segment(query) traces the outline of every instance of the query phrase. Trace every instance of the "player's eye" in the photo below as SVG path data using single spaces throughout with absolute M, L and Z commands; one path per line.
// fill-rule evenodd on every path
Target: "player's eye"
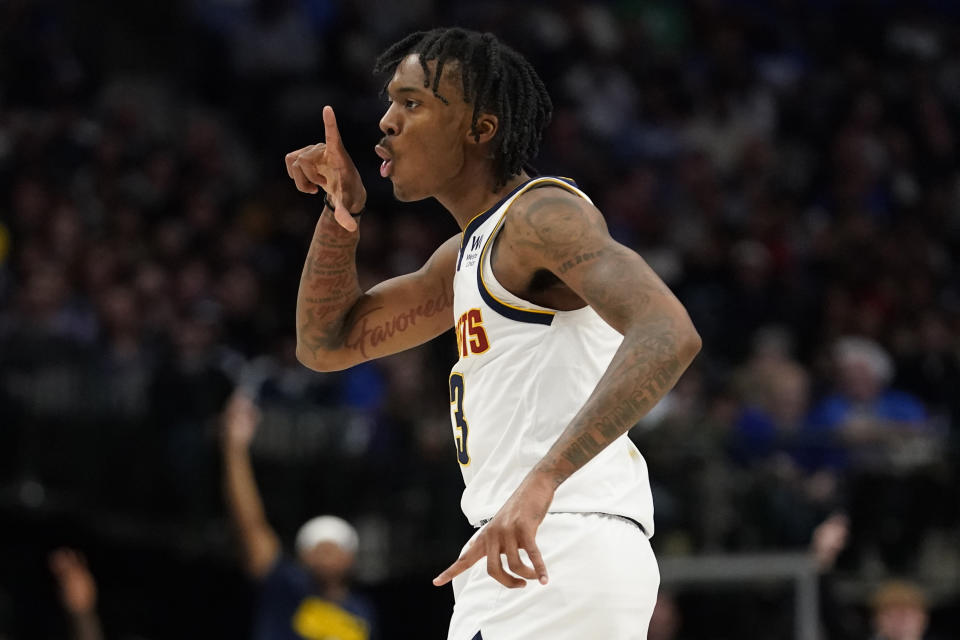
M 410 110 L 414 109 L 419 106 L 420 103 L 414 100 L 409 99 L 404 102 L 404 104 L 405 108 Z

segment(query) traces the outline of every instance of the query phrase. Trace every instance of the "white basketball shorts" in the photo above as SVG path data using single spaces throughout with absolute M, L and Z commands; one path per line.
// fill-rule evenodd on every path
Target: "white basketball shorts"
M 547 586 L 528 580 L 524 588 L 508 589 L 487 574 L 484 558 L 453 580 L 455 603 L 447 640 L 644 640 L 656 600 L 660 577 L 655 557 L 646 536 L 637 525 L 619 517 L 599 514 L 558 513 L 547 515 L 537 532 L 537 544 L 543 556 L 549 578 Z M 464 551 L 480 533 L 481 528 L 466 545 Z M 525 552 L 521 551 L 521 558 L 529 564 Z

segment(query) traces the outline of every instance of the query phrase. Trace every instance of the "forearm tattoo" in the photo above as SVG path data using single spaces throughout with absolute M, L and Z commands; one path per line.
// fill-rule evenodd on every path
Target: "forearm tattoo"
M 315 355 L 321 350 L 333 350 L 342 346 L 344 320 L 353 303 L 361 296 L 356 267 L 355 258 L 358 235 L 344 232 L 335 221 L 324 215 L 318 222 L 302 273 L 298 295 L 296 312 L 298 344 Z
M 627 431 L 671 389 L 693 357 L 688 320 L 677 313 L 671 292 L 648 266 L 634 252 L 609 240 L 602 217 L 585 201 L 567 197 L 544 197 L 525 208 L 512 228 L 514 245 L 537 256 L 556 274 L 569 282 L 577 283 L 582 296 L 602 317 L 624 334 L 624 340 L 591 396 L 536 468 L 549 473 L 557 486 Z

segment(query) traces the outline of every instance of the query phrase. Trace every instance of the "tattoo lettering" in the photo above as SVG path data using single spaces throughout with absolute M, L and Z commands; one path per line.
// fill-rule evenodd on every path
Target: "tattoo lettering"
M 597 442 L 592 434 L 588 432 L 582 434 L 571 443 L 563 454 L 565 458 L 578 468 L 584 465 L 598 453 L 604 447 L 606 443 Z
M 366 311 L 354 321 L 350 337 L 346 340 L 345 347 L 359 351 L 364 358 L 368 357 L 367 348 L 374 348 L 416 325 L 418 319 L 432 317 L 445 310 L 452 307 L 452 301 L 448 289 L 444 285 L 444 291 L 437 297 L 410 309 L 403 313 L 395 315 L 387 321 L 370 324 L 370 316 L 383 307 L 377 307 Z
M 354 262 L 357 236 L 343 237 L 333 221 L 321 219 L 317 225 L 301 278 L 297 304 L 297 334 L 298 344 L 315 354 L 320 350 L 338 349 L 345 314 L 355 300 L 361 295 Z
M 346 243 L 318 238 L 313 243 L 307 263 L 307 274 L 312 275 L 319 273 L 348 269 L 353 266 L 354 250 L 356 246 L 356 241 Z
M 680 347 L 672 318 L 661 315 L 635 330 L 627 337 L 597 388 L 596 392 L 538 466 L 551 470 L 553 480 L 558 486 L 612 442 L 624 434 L 664 396 L 674 385 L 686 366 L 680 356 Z
M 601 249 L 596 251 L 588 252 L 578 255 L 574 258 L 563 262 L 559 268 L 559 273 L 562 274 L 577 266 L 595 259 L 604 254 L 604 251 Z
M 312 291 L 342 291 L 349 288 L 353 279 L 353 275 L 348 271 L 345 270 L 331 275 L 326 275 L 330 272 L 324 272 L 322 274 L 315 272 L 315 276 L 310 279 L 308 286 Z

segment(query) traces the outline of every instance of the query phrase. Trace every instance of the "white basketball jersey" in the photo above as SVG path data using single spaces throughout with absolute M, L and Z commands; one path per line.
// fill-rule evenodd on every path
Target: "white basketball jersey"
M 492 208 L 474 218 L 464 231 L 454 279 L 454 318 L 460 357 L 450 375 L 451 416 L 457 453 L 466 486 L 461 503 L 465 515 L 474 526 L 494 516 L 530 470 L 541 460 L 585 403 L 620 346 L 623 337 L 588 306 L 574 311 L 558 311 L 535 305 L 508 292 L 494 277 L 491 265 L 491 248 L 513 201 L 530 188 L 545 185 L 558 186 L 589 200 L 570 180 L 542 176 L 524 183 Z M 650 536 L 653 532 L 653 507 L 646 462 L 626 434 L 614 441 L 558 488 L 550 512 L 598 512 L 629 517 L 639 522 Z

